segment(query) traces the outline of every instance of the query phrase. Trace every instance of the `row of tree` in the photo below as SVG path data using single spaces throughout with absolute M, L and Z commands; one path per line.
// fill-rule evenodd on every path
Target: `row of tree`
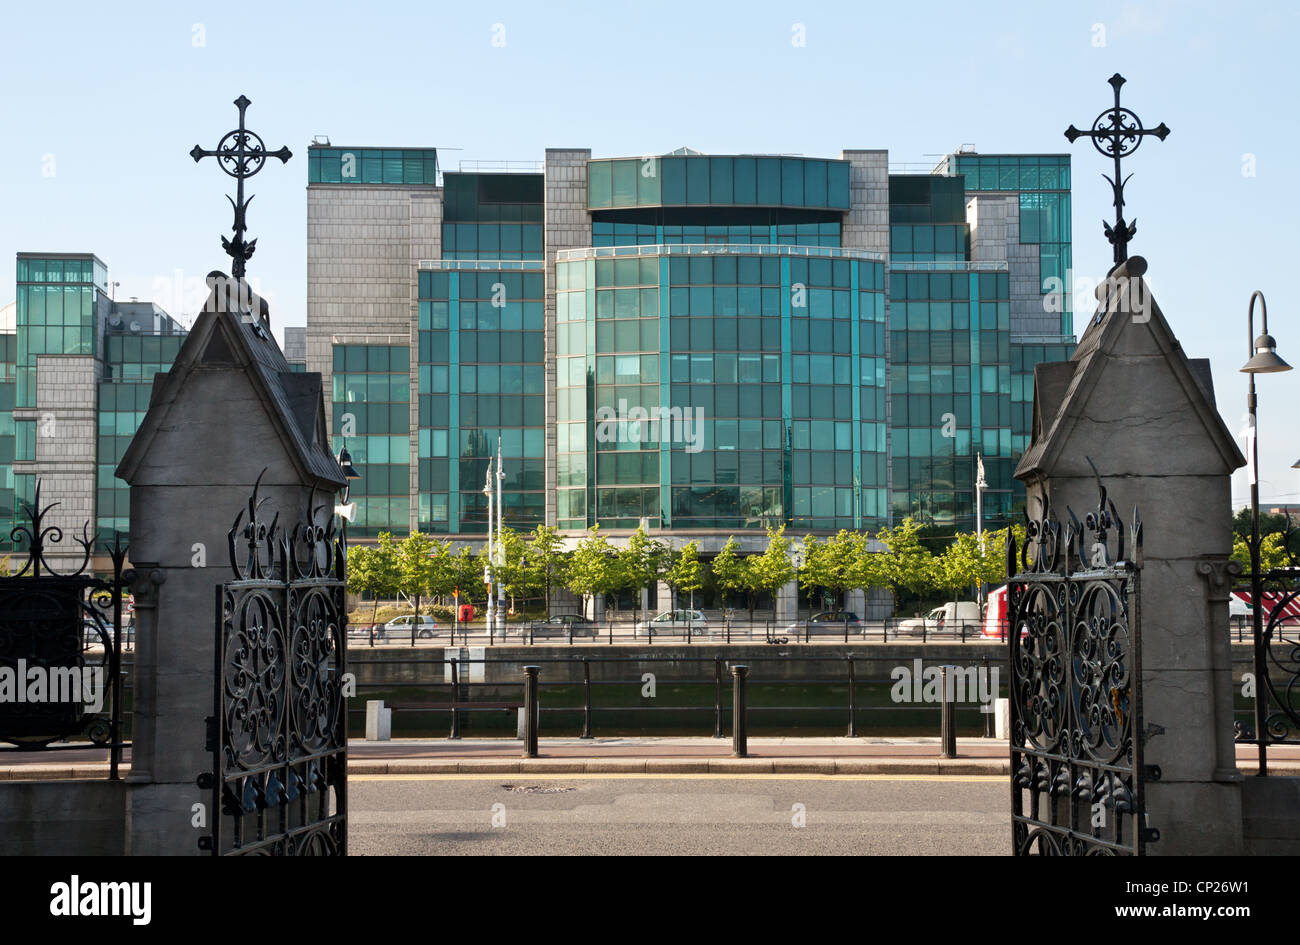
M 742 556 L 738 541 L 731 536 L 706 568 L 724 603 L 743 597 L 752 616 L 759 600 L 796 578 L 807 595 L 836 597 L 853 589 L 889 588 L 896 600 L 941 591 L 955 596 L 977 584 L 1005 581 L 1005 529 L 986 533 L 982 541 L 974 533 L 959 533 L 936 555 L 925 543 L 922 526 L 909 517 L 896 527 L 882 529 L 874 536 L 884 550 L 872 550 L 868 533 L 844 531 L 823 539 L 807 535 L 797 547 L 782 529 L 768 531 L 765 551 Z M 706 564 L 699 559 L 698 542 L 692 541 L 676 549 L 637 528 L 622 547 L 614 547 L 596 525 L 568 552 L 557 529 L 541 525 L 526 535 L 507 529 L 503 532 L 504 566 L 498 568 L 498 579 L 511 601 L 542 596 L 548 604 L 554 591 L 563 587 L 586 601 L 593 596 L 640 590 L 661 581 L 688 598 L 705 586 Z M 404 596 L 413 602 L 417 615 L 423 600 L 483 596 L 486 556 L 418 532 L 398 541 L 389 533 L 380 534 L 377 545 L 356 545 L 349 550 L 348 589 L 378 599 Z M 1023 527 L 1015 526 L 1018 542 L 1023 543 Z

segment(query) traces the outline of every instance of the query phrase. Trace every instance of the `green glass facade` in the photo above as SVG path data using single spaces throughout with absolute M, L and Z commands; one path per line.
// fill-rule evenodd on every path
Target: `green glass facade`
M 16 390 L 15 379 L 17 348 L 17 334 L 10 332 L 0 333 L 0 552 L 13 550 L 13 543 L 10 534 L 15 522 L 15 486 L 13 466 L 16 445 L 15 426 L 13 411 Z
M 500 446 L 507 478 L 501 483 L 503 515 L 508 526 L 525 531 L 545 522 L 545 473 L 544 278 L 540 263 L 488 261 L 442 262 L 437 270 L 419 272 L 418 393 L 418 527 L 434 533 L 487 533 L 487 500 L 483 493 L 488 464 Z
M 977 453 L 986 469 L 985 524 L 996 528 L 1024 494 L 1011 475 L 1028 438 L 1034 364 L 1068 357 L 1073 349 L 1069 297 L 1069 156 L 953 154 L 930 174 L 890 174 L 882 151 L 846 152 L 843 159 L 679 153 L 638 158 L 591 159 L 589 152 L 558 149 L 547 154 L 547 173 L 443 173 L 441 232 L 411 237 L 418 321 L 411 349 L 414 396 L 411 475 L 398 489 L 398 461 L 390 448 L 385 484 L 354 486 L 353 495 L 388 503 L 357 535 L 406 525 L 446 535 L 480 535 L 487 527 L 483 479 L 499 442 L 505 459 L 505 520 L 521 530 L 544 522 L 553 501 L 555 525 L 564 530 L 654 528 L 684 532 L 755 530 L 785 524 L 797 532 L 880 528 L 910 514 L 942 528 L 974 528 Z M 1015 197 L 1021 247 L 975 243 L 1003 239 L 999 225 L 972 232 L 970 197 L 990 192 Z M 359 464 L 356 433 L 340 438 L 340 407 L 362 396 L 346 364 L 352 349 L 335 346 L 335 448 L 346 444 Z M 378 331 L 391 337 L 406 330 L 403 290 Z M 334 221 L 337 195 L 321 191 L 319 218 Z M 323 150 L 309 181 L 327 182 L 326 161 L 342 161 Z M 552 277 L 545 247 L 547 227 L 557 242 Z M 554 346 L 546 351 L 547 313 L 554 306 Z M 1065 310 L 1048 318 L 1052 293 L 1061 291 Z M 330 315 L 329 334 L 354 330 Z M 547 396 L 554 397 L 554 430 L 547 430 Z M 323 264 L 337 264 L 336 249 L 321 247 Z
M 115 476 L 115 470 L 147 412 L 155 375 L 170 369 L 185 339 L 184 333 L 171 332 L 161 334 L 109 333 L 104 336 L 104 379 L 98 386 L 98 418 L 96 472 L 96 527 L 98 540 L 112 543 L 114 535 L 120 535 L 125 544 L 129 530 L 129 485 Z
M 444 177 L 444 221 L 442 227 L 442 255 L 444 259 L 540 260 L 542 256 L 543 230 L 542 179 L 540 175 L 447 173 Z
M 885 519 L 883 265 L 858 252 L 737 244 L 639 246 L 635 256 L 592 256 L 557 264 L 557 518 L 561 528 L 635 527 L 643 517 L 651 527 L 683 529 L 761 528 L 787 521 L 805 528 L 874 527 Z
M 637 159 L 592 160 L 588 165 L 588 207 L 592 210 L 656 206 L 750 206 L 849 209 L 849 163 L 845 161 L 788 157 L 722 156 L 653 156 Z
M 308 152 L 308 183 L 436 185 L 438 176 L 436 149 L 382 149 L 338 148 L 311 146 Z
M 970 526 L 974 519 L 975 453 L 983 454 L 989 490 L 985 493 L 985 515 L 993 521 L 1010 511 L 1012 485 L 1009 278 L 1007 272 L 915 272 L 897 268 L 891 271 L 891 361 L 893 494 L 891 500 L 894 520 L 910 515 L 928 523 Z
M 15 406 L 35 407 L 35 377 L 37 356 L 44 354 L 96 354 L 96 333 L 95 292 L 105 290 L 107 276 L 104 264 L 92 255 L 55 255 L 42 257 L 21 255 L 17 259 L 16 323 L 17 333 Z
M 337 345 L 333 346 L 332 403 L 336 450 L 346 446 L 362 478 L 352 483 L 350 497 L 358 507 L 349 529 L 360 537 L 375 537 L 382 531 L 406 531 L 410 506 L 410 350 L 404 346 L 372 345 Z
M 1070 281 L 1072 266 L 1071 235 L 1070 160 L 1068 155 L 978 155 L 958 154 L 949 157 L 949 169 L 962 177 L 968 192 L 1013 192 L 1019 195 L 1019 230 L 1021 243 L 1037 244 L 1039 248 L 1039 283 L 1041 292 L 1063 289 L 1060 334 L 1071 337 L 1073 333 Z

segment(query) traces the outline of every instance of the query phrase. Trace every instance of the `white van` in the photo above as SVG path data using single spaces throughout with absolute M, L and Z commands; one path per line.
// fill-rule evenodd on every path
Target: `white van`
M 928 612 L 924 617 L 910 618 L 900 622 L 896 630 L 901 634 L 937 635 L 961 637 L 964 633 L 968 636 L 978 635 L 981 630 L 981 620 L 980 605 L 973 601 L 950 601 Z

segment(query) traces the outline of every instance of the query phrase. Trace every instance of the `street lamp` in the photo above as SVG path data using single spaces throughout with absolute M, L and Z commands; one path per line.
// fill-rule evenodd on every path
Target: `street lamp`
M 360 473 L 353 464 L 349 451 L 343 446 L 337 456 L 336 460 L 345 479 L 345 483 L 341 503 L 335 506 L 334 511 L 340 518 L 341 524 L 340 528 L 342 541 L 345 555 L 347 548 L 346 529 L 347 523 L 355 516 L 356 508 L 355 502 L 349 503 L 351 483 L 362 478 Z M 374 628 L 372 623 L 369 632 L 369 643 L 373 648 L 374 642 Z
M 1252 617 L 1254 640 L 1254 665 L 1256 685 L 1255 724 L 1259 758 L 1258 775 L 1266 775 L 1265 727 L 1267 708 L 1264 681 L 1267 669 L 1262 648 L 1263 593 L 1260 554 L 1257 414 L 1255 374 L 1276 373 L 1292 370 L 1290 366 L 1276 354 L 1276 341 L 1268 332 L 1266 303 L 1262 292 L 1255 290 L 1250 297 L 1248 312 L 1248 332 L 1250 358 L 1240 370 L 1249 375 L 1248 400 L 1249 476 L 1251 488 L 1251 575 Z M 1262 335 L 1254 336 L 1254 309 L 1256 298 L 1260 302 L 1262 314 Z
M 986 479 L 982 454 L 977 452 L 977 466 L 975 487 L 976 495 L 976 530 L 977 542 L 982 560 L 984 549 L 982 517 L 983 517 L 983 495 L 988 486 Z M 977 583 L 977 601 L 982 607 L 984 599 L 984 584 L 982 577 Z

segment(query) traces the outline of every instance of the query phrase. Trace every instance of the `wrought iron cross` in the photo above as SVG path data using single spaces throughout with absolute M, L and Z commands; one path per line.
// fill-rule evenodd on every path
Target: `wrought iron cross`
M 236 279 L 243 279 L 245 272 L 245 264 L 255 251 L 256 240 L 246 241 L 246 209 L 252 198 L 244 199 L 244 181 L 260 172 L 269 156 L 286 162 L 293 156 L 286 146 L 272 153 L 267 150 L 260 136 L 245 128 L 245 112 L 251 101 L 242 95 L 233 102 L 239 110 L 239 127 L 229 132 L 222 138 L 215 150 L 205 150 L 197 143 L 189 153 L 196 162 L 207 156 L 217 157 L 220 168 L 228 175 L 237 179 L 237 199 L 231 201 L 234 212 L 233 239 L 222 238 L 223 249 L 233 258 L 232 273 Z
M 1064 134 L 1071 143 L 1080 137 L 1089 137 L 1098 152 L 1114 158 L 1114 177 L 1103 175 L 1112 185 L 1116 215 L 1115 226 L 1103 222 L 1104 233 L 1114 248 L 1114 261 L 1116 265 L 1128 260 L 1127 245 L 1136 233 L 1136 220 L 1126 223 L 1123 213 L 1123 188 L 1129 178 L 1121 178 L 1121 159 L 1137 150 L 1144 136 L 1153 135 L 1163 141 L 1171 131 L 1164 123 L 1153 129 L 1145 129 L 1137 115 L 1120 104 L 1120 90 L 1126 80 L 1118 72 L 1108 80 L 1114 90 L 1114 106 L 1100 114 L 1095 120 L 1090 131 L 1079 131 L 1072 123 Z

